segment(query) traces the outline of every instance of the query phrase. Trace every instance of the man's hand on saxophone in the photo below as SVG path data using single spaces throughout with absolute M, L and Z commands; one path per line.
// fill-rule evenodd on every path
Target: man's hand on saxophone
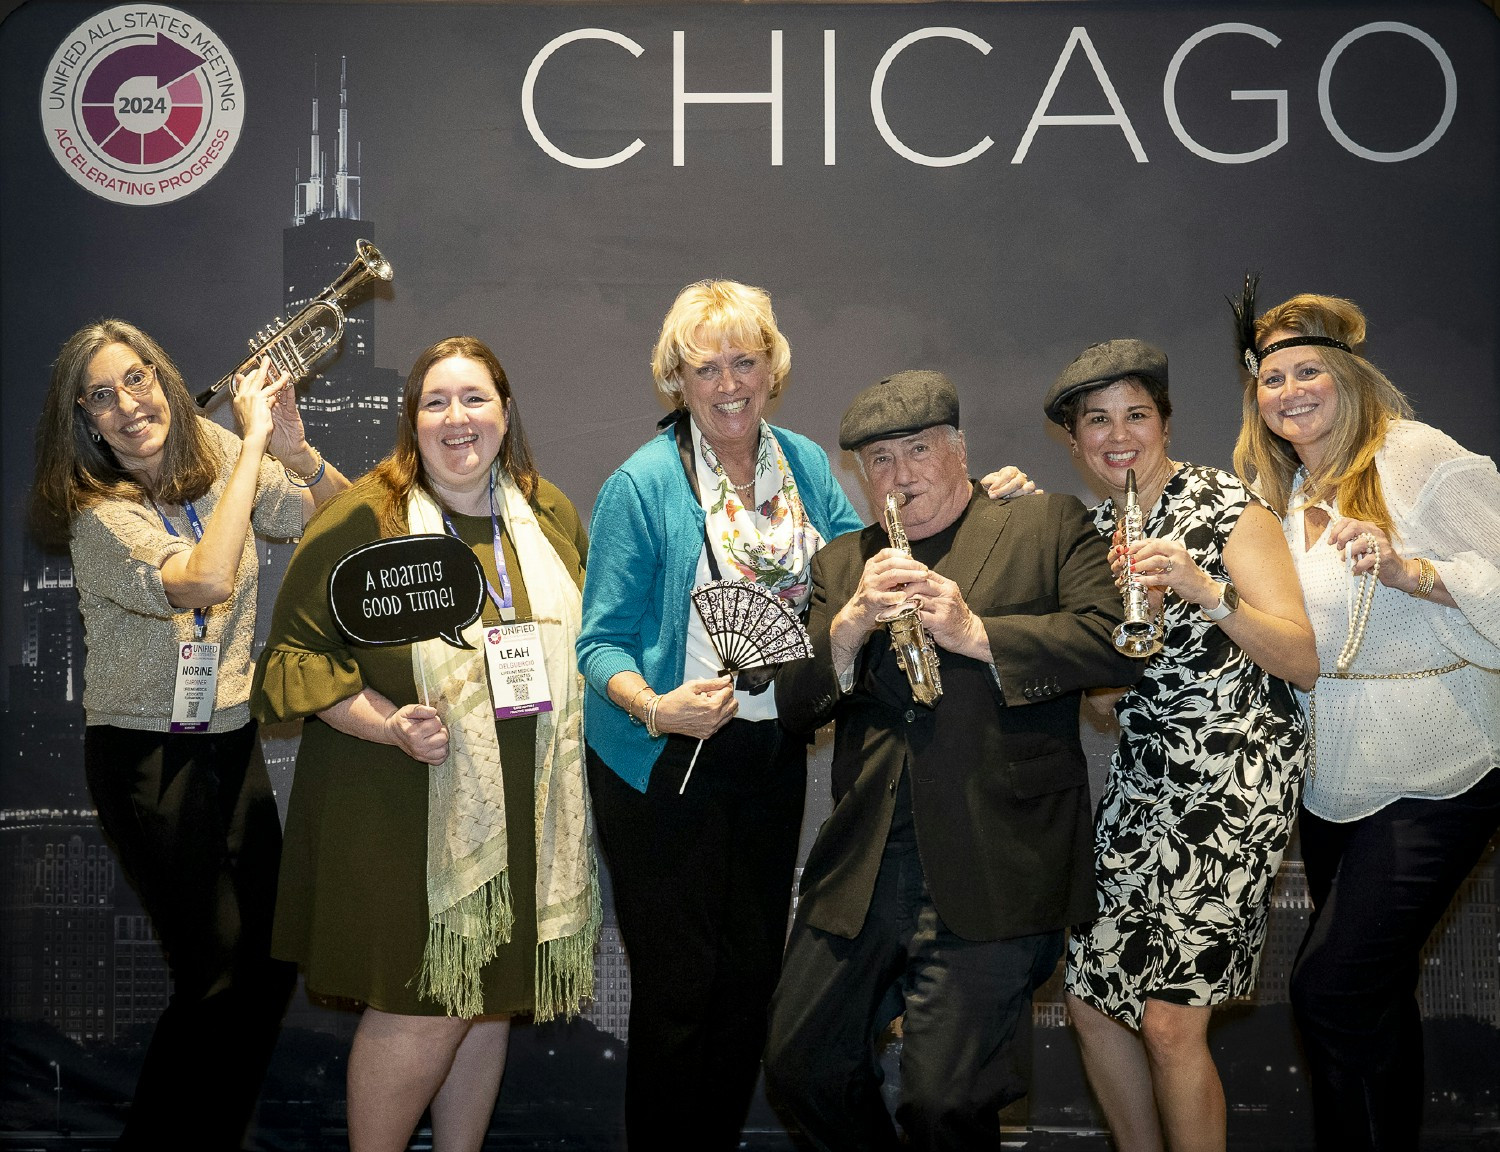
M 921 623 L 936 645 L 948 651 L 986 662 L 993 662 L 989 638 L 981 620 L 969 608 L 958 585 L 953 581 L 929 569 L 924 577 L 908 586 L 907 595 L 913 595 L 920 601 L 919 612 Z
M 879 551 L 866 562 L 856 592 L 832 620 L 830 631 L 835 670 L 841 678 L 852 666 L 867 637 L 900 609 L 913 594 L 912 585 L 923 583 L 929 573 L 926 567 L 903 552 L 889 547 Z

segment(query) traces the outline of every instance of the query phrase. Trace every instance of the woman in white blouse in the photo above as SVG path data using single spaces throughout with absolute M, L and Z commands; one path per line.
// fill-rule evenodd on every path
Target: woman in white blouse
M 1239 306 L 1241 355 L 1246 369 L 1242 428 L 1235 454 L 1236 470 L 1282 518 L 1317 639 L 1322 674 L 1309 700 L 1314 744 L 1303 800 L 1301 838 L 1314 914 L 1292 976 L 1291 997 L 1311 1069 L 1318 1148 L 1408 1149 L 1417 1147 L 1423 1094 L 1421 1022 L 1417 1005 L 1418 955 L 1436 922 L 1500 824 L 1500 479 L 1492 460 L 1469 452 L 1441 431 L 1413 420 L 1406 398 L 1362 353 L 1366 324 L 1360 309 L 1346 299 L 1299 294 L 1254 320 L 1253 283 Z

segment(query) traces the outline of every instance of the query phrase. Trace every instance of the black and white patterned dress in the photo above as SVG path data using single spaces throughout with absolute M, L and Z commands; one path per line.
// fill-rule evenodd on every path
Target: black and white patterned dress
M 1095 845 L 1101 916 L 1071 935 L 1066 974 L 1067 990 L 1106 1014 L 1138 1029 L 1146 996 L 1186 1005 L 1207 1005 L 1245 994 L 1253 987 L 1264 936 L 1271 888 L 1296 815 L 1304 766 L 1304 717 L 1289 684 L 1264 672 L 1198 610 L 1169 592 L 1164 607 L 1164 649 L 1148 660 L 1143 678 L 1117 705 L 1121 734 L 1097 817 Z M 1224 581 L 1223 546 L 1252 496 L 1234 476 L 1216 469 L 1185 465 L 1175 473 L 1145 520 L 1145 536 L 1178 539 L 1208 575 Z M 1093 510 L 1097 527 L 1106 536 L 1114 531 L 1115 510 L 1108 500 Z

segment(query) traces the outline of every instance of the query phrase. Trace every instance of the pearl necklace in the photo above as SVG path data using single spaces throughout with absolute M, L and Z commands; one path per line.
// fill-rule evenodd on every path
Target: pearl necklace
M 1358 591 L 1351 600 L 1348 613 L 1349 631 L 1344 645 L 1336 661 L 1337 672 L 1341 674 L 1346 673 L 1353 662 L 1361 645 L 1372 607 L 1380 569 L 1380 555 L 1378 543 L 1370 533 L 1363 533 L 1358 539 L 1367 545 L 1367 550 L 1374 555 L 1373 566 L 1361 578 Z M 1350 556 L 1351 571 L 1354 559 Z

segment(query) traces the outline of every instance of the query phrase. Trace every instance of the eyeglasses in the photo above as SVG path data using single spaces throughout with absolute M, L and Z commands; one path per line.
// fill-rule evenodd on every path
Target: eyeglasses
M 156 382 L 156 367 L 148 362 L 128 371 L 120 384 L 100 384 L 89 389 L 76 401 L 91 415 L 97 417 L 107 414 L 117 406 L 119 390 L 123 389 L 136 398 L 142 398 L 148 394 Z

